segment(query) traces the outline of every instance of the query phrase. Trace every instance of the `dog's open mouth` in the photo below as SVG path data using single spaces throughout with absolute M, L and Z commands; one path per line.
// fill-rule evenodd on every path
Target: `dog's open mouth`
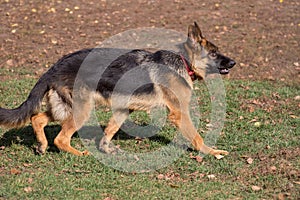
M 231 68 L 235 66 L 234 65 L 237 63 L 233 60 L 231 60 L 227 63 L 222 65 L 221 63 L 221 67 L 218 68 L 219 72 L 224 75 L 224 74 L 228 74 L 229 73 Z
M 221 74 L 228 74 L 230 71 L 230 69 L 226 68 L 219 68 L 220 75 Z

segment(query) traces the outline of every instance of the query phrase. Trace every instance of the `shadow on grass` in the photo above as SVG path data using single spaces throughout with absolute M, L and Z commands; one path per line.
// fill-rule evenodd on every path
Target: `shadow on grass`
M 35 147 L 37 146 L 37 143 L 35 135 L 32 126 L 28 126 L 18 129 L 12 129 L 6 132 L 1 136 L 0 141 L 0 146 L 10 147 L 11 145 L 16 144 L 24 146 L 35 151 Z M 49 145 L 49 147 L 48 151 L 55 152 L 59 152 L 59 151 L 54 145 L 54 139 L 60 131 L 61 127 L 57 125 L 52 125 L 50 126 L 46 126 L 45 128 L 45 132 Z
M 1 136 L 0 141 L 0 146 L 9 147 L 14 144 L 22 145 L 26 147 L 35 151 L 37 144 L 36 138 L 33 130 L 32 126 L 27 126 L 20 129 L 12 129 L 6 132 Z M 86 140 L 94 140 L 98 149 L 98 145 L 103 135 L 103 131 L 105 128 L 104 126 L 98 127 L 100 126 L 85 126 L 82 128 L 71 137 L 76 138 L 80 138 Z M 45 127 L 45 132 L 48 142 L 49 147 L 47 151 L 52 152 L 59 152 L 59 150 L 55 147 L 54 142 L 55 137 L 56 137 L 62 128 L 58 125 L 51 125 Z M 163 145 L 166 145 L 171 142 L 169 139 L 163 136 L 157 134 L 151 136 L 150 139 L 152 141 L 159 142 Z M 127 134 L 120 129 L 114 137 L 119 139 L 117 140 L 133 140 L 136 138 Z

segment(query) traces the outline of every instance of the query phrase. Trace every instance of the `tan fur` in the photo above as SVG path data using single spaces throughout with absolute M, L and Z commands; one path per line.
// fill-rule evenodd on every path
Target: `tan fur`
M 62 129 L 55 139 L 54 142 L 54 143 L 60 150 L 68 152 L 78 156 L 86 155 L 90 154 L 86 151 L 81 152 L 74 148 L 70 145 L 72 135 L 78 130 L 78 124 L 75 124 L 75 122 L 72 116 L 71 116 L 61 123 Z
M 51 89 L 48 93 L 48 110 L 50 110 L 52 114 L 53 119 L 61 122 L 68 118 L 72 112 L 72 108 L 64 102 L 63 101 L 56 91 Z
M 45 153 L 48 143 L 47 139 L 45 135 L 44 128 L 51 120 L 51 119 L 47 113 L 39 113 L 39 114 L 33 116 L 31 119 L 32 126 L 38 142 L 37 152 L 42 154 Z
M 216 155 L 223 154 L 227 155 L 228 153 L 227 151 L 219 150 L 215 150 L 205 145 L 202 137 L 198 134 L 196 129 L 193 124 L 189 112 L 189 105 L 191 97 L 191 90 L 189 90 L 176 79 L 172 77 L 170 82 L 171 84 L 169 88 L 165 88 L 165 94 L 164 99 L 168 108 L 170 112 L 169 116 L 169 120 L 173 122 L 179 129 L 185 138 L 186 137 L 191 142 L 195 149 L 202 152 L 206 154 Z

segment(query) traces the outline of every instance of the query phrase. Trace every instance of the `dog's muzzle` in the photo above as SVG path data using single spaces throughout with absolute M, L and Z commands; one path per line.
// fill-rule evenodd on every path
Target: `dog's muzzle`
M 234 65 L 237 63 L 233 60 L 230 60 L 224 68 L 219 68 L 220 75 L 221 74 L 228 74 L 229 73 L 231 68 L 235 66 Z

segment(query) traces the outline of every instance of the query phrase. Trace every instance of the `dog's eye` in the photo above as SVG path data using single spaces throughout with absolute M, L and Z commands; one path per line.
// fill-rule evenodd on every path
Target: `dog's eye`
M 217 53 L 214 51 L 210 53 L 210 56 L 214 58 L 217 57 Z

